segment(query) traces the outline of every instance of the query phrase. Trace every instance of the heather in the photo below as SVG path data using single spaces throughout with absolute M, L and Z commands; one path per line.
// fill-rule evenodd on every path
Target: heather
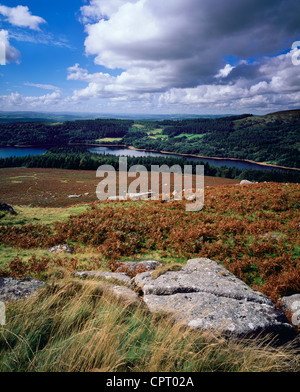
M 187 258 L 198 257 L 207 257 L 220 263 L 253 288 L 262 292 L 276 302 L 282 296 L 300 292 L 299 245 L 299 186 L 295 184 L 261 183 L 248 186 L 233 185 L 205 188 L 205 206 L 203 210 L 195 213 L 185 212 L 185 202 L 172 202 L 156 201 L 92 203 L 88 211 L 70 216 L 67 220 L 59 221 L 49 224 L 29 224 L 21 226 L 1 226 L 0 243 L 4 246 L 30 250 L 38 248 L 46 249 L 51 246 L 67 242 L 75 249 L 72 258 L 33 257 L 26 261 L 17 258 L 2 266 L 2 274 L 23 272 L 30 276 L 45 272 L 51 264 L 66 266 L 70 269 L 81 268 L 81 256 L 86 249 L 93 250 L 95 257 L 91 257 L 91 267 L 106 266 L 115 271 L 119 261 L 155 257 L 163 262 L 183 263 Z M 85 270 L 88 264 L 85 260 Z

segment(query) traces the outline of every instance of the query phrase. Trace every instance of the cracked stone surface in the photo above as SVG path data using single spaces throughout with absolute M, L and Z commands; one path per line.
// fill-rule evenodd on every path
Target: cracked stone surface
M 43 287 L 45 283 L 37 280 L 28 278 L 19 280 L 10 278 L 0 278 L 0 301 L 6 302 L 11 301 L 15 301 L 25 299 L 27 298 L 36 292 L 42 287 Z
M 213 294 L 217 296 L 226 297 L 236 299 L 245 299 L 249 301 L 273 305 L 272 301 L 261 293 L 253 290 L 247 285 L 227 270 L 222 266 L 211 260 L 202 258 L 198 259 L 189 260 L 186 265 L 178 272 L 169 271 L 153 280 L 148 272 L 140 274 L 135 277 L 135 282 L 143 291 L 145 295 L 151 294 L 156 295 L 170 295 L 180 293 L 193 293 L 197 292 Z
M 169 271 L 155 279 L 151 278 L 151 272 L 146 272 L 136 276 L 134 280 L 136 285 L 144 294 L 144 301 L 151 312 L 168 312 L 172 314 L 175 320 L 189 327 L 197 329 L 206 329 L 219 332 L 228 335 L 240 336 L 257 334 L 261 332 L 279 334 L 284 341 L 294 338 L 296 333 L 282 312 L 276 309 L 272 301 L 261 293 L 253 290 L 223 267 L 215 262 L 208 259 L 201 258 L 188 261 L 181 271 Z

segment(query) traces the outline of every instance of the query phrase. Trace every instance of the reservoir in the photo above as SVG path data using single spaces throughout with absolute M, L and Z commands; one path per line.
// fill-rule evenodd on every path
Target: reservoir
M 123 147 L 89 147 L 88 150 L 93 153 L 102 155 L 107 154 L 118 156 L 143 157 L 158 157 L 184 159 L 195 162 L 201 162 L 207 163 L 211 166 L 219 167 L 224 166 L 231 167 L 235 167 L 242 170 L 248 169 L 257 170 L 266 170 L 270 171 L 279 170 L 289 172 L 295 170 L 283 169 L 266 165 L 262 165 L 241 160 L 220 159 L 195 157 L 189 156 L 183 156 L 170 153 L 171 154 L 156 152 L 135 150 Z M 43 155 L 47 150 L 47 148 L 41 147 L 0 147 L 0 158 L 19 157 L 30 155 Z
M 46 148 L 32 147 L 23 147 L 25 148 L 19 147 L 0 147 L 0 158 L 6 158 L 15 156 L 18 157 L 30 155 L 40 155 L 44 154 L 47 150 Z
M 179 159 L 182 158 L 191 161 L 198 162 L 203 161 L 201 162 L 207 163 L 211 166 L 220 167 L 222 166 L 233 167 L 244 170 L 246 169 L 259 170 L 264 170 L 275 171 L 273 170 L 291 171 L 288 169 L 282 169 L 266 165 L 262 165 L 244 161 L 240 160 L 221 159 L 207 158 L 201 158 L 162 153 L 157 152 L 143 151 L 134 150 L 127 148 L 96 147 L 89 148 L 90 152 L 98 154 L 109 154 L 119 156 L 144 157 L 162 157 L 166 158 L 171 157 Z

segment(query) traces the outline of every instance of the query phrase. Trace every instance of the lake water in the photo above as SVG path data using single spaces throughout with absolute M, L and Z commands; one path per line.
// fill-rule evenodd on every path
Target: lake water
M 26 147 L 22 148 L 14 147 L 5 147 L 1 148 L 0 146 L 0 158 L 6 158 L 15 156 L 18 157 L 30 155 L 41 155 L 43 154 L 48 150 L 44 148 L 36 148 L 34 147 L 30 148 Z
M 145 157 L 162 157 L 166 158 L 171 157 L 178 158 L 184 158 L 190 161 L 196 162 L 201 161 L 205 163 L 208 163 L 212 166 L 221 167 L 219 166 L 236 167 L 239 169 L 272 170 L 280 170 L 289 171 L 291 170 L 277 169 L 270 166 L 263 166 L 253 163 L 246 162 L 237 160 L 233 161 L 226 159 L 201 158 L 191 157 L 182 157 L 178 155 L 174 154 L 168 154 L 144 151 L 138 151 L 125 148 L 97 147 L 87 149 L 91 152 L 98 154 L 109 154 L 117 156 Z M 47 150 L 46 148 L 34 147 L 28 147 L 24 148 L 16 147 L 2 147 L 0 150 L 0 158 L 5 158 L 14 156 L 18 157 L 30 155 L 40 155 L 44 154 Z
M 101 154 L 109 154 L 119 156 L 144 157 L 166 157 L 164 158 L 173 157 L 178 159 L 180 158 L 184 158 L 190 161 L 195 161 L 193 162 L 201 161 L 210 164 L 210 166 L 214 166 L 219 167 L 223 166 L 232 167 L 236 167 L 243 170 L 247 169 L 260 170 L 278 170 L 291 171 L 289 170 L 279 169 L 269 166 L 263 166 L 258 164 L 236 160 L 236 161 L 225 159 L 202 158 L 190 157 L 186 157 L 173 154 L 168 154 L 152 152 L 144 151 L 138 151 L 125 148 L 94 147 L 96 148 L 89 148 L 89 151 L 94 153 Z

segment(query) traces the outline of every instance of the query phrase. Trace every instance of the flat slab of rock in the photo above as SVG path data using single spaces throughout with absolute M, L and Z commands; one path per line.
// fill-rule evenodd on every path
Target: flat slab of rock
M 226 297 L 236 299 L 245 299 L 249 301 L 273 305 L 272 301 L 263 294 L 253 290 L 246 284 L 232 274 L 222 266 L 211 260 L 202 258 L 198 259 L 189 260 L 185 266 L 178 272 L 169 271 L 155 279 L 152 279 L 150 274 L 141 274 L 135 277 L 135 282 L 143 291 L 145 295 L 151 294 L 156 295 L 170 295 L 180 293 L 191 293 L 195 292 L 210 293 L 220 297 Z
M 13 301 L 21 300 L 27 298 L 43 287 L 46 283 L 33 279 L 23 279 L 19 280 L 10 278 L 0 278 L 0 301 L 6 302 Z
M 288 322 L 283 312 L 276 309 L 272 301 L 260 292 L 256 292 L 220 265 L 208 259 L 201 258 L 188 261 L 181 271 L 169 271 L 155 279 L 151 278 L 151 272 L 146 272 L 135 277 L 134 282 L 144 294 L 144 301 L 151 312 L 168 312 L 172 314 L 175 320 L 191 328 L 209 330 L 231 336 L 247 336 L 256 335 L 261 332 L 280 334 L 283 341 L 294 338 L 296 333 L 294 329 Z

